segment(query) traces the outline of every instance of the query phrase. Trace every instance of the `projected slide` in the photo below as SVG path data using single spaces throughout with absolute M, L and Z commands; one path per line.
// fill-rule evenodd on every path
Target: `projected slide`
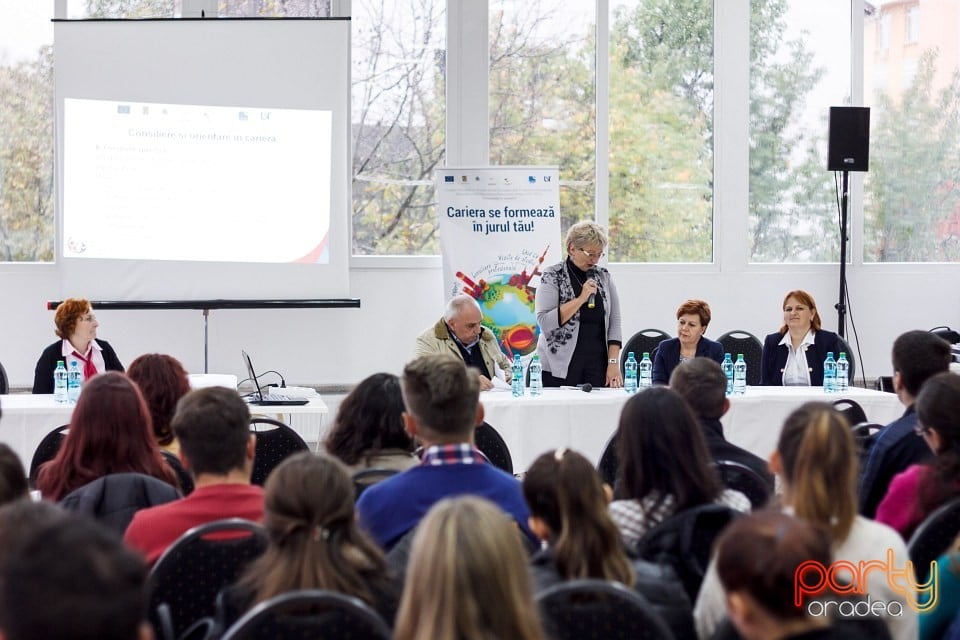
M 327 263 L 331 200 L 331 111 L 127 102 L 69 98 L 65 100 L 63 136 L 63 255 L 68 258 L 285 263 Z

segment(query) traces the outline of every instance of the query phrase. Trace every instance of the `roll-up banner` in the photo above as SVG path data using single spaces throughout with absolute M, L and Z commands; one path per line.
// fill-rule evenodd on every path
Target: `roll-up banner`
M 559 180 L 557 167 L 498 166 L 477 168 L 445 168 L 435 173 L 445 298 L 466 292 L 477 300 L 483 313 L 482 322 L 497 335 L 502 351 L 510 358 L 519 353 L 525 359 L 535 352 L 539 330 L 534 309 L 534 299 L 543 266 L 557 262 L 563 254 L 559 205 Z

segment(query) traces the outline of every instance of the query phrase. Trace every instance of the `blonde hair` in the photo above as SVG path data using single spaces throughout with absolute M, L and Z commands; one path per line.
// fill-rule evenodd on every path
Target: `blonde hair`
M 543 640 L 544 636 L 533 599 L 531 579 L 527 567 L 528 560 L 521 543 L 519 528 L 497 506 L 481 498 L 467 496 L 439 501 L 420 523 L 413 540 L 408 573 L 395 628 L 394 640 L 423 640 L 446 639 L 469 640 Z
M 571 245 L 575 248 L 582 248 L 587 245 L 594 244 L 598 244 L 603 251 L 607 245 L 607 235 L 605 229 L 600 225 L 592 221 L 581 221 L 571 226 L 566 235 L 565 245 L 568 249 Z
M 796 516 L 819 524 L 827 529 L 835 543 L 840 543 L 846 539 L 850 532 L 857 514 L 856 489 L 858 470 L 854 441 L 849 426 L 843 416 L 827 404 L 819 402 L 807 402 L 789 415 L 784 424 L 778 443 L 777 450 L 782 460 L 786 483 L 789 487 L 791 500 Z

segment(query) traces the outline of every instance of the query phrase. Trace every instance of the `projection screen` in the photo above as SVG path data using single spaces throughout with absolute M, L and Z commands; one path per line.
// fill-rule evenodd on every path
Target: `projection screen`
M 55 20 L 55 69 L 58 241 L 62 294 L 104 300 L 339 298 L 349 296 L 350 127 L 350 19 Z

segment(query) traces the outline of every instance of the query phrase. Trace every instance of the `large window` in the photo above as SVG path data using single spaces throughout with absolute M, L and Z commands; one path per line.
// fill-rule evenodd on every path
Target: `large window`
M 353 253 L 359 255 L 415 255 L 439 253 L 432 172 L 445 163 L 445 114 L 446 8 L 444 0 L 354 0 L 352 4 L 353 20 L 352 110 L 354 157 L 353 176 Z
M 611 2 L 609 57 L 609 195 L 610 257 L 613 262 L 710 262 L 713 258 L 713 116 L 714 90 L 713 39 L 713 0 L 624 0 Z
M 886 3 L 865 20 L 864 57 L 865 101 L 871 108 L 870 168 L 864 186 L 864 261 L 873 262 L 960 262 L 960 126 L 960 77 L 958 71 L 960 1 L 952 0 L 944 2 L 922 2 L 909 6 L 902 3 Z M 869 36 L 879 30 L 891 34 L 882 57 Z M 924 24 L 938 25 L 937 29 L 919 30 L 921 17 Z M 886 73 L 879 83 L 869 81 Z
M 850 8 L 846 3 L 829 0 L 771 0 L 766 2 L 752 2 L 751 26 L 749 204 L 749 236 L 750 258 L 752 262 L 821 262 L 839 260 L 838 201 L 834 176 L 826 170 L 829 106 L 849 104 Z
M 48 4 L 31 0 L 6 0 L 0 3 L 0 262 L 47 262 L 53 260 L 54 218 L 53 193 L 53 131 L 52 30 Z
M 492 0 L 490 4 L 490 67 L 489 71 L 490 163 L 496 165 L 558 165 L 560 169 L 562 229 L 579 220 L 595 218 L 596 122 L 594 6 L 587 2 L 572 3 L 559 0 Z

